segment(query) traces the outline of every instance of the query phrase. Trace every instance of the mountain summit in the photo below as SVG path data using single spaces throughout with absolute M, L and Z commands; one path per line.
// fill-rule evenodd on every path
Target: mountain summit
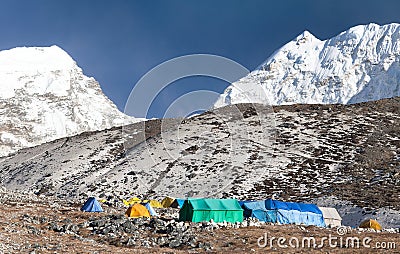
M 219 107 L 230 104 L 259 102 L 258 95 L 248 89 L 250 83 L 261 84 L 269 100 L 272 105 L 298 104 L 350 104 L 400 96 L 400 24 L 390 24 L 382 26 L 374 24 L 356 26 L 328 40 L 321 41 L 309 32 L 305 31 L 275 52 L 258 68 L 245 77 L 229 86 L 216 102 L 214 107 Z
M 85 76 L 72 58 L 63 50 L 55 45 L 50 47 L 23 47 L 0 51 L 0 157 L 5 156 L 24 147 L 29 147 L 60 138 L 75 135 L 82 132 L 106 129 L 115 126 L 131 123 L 138 120 L 121 113 L 113 103 L 103 93 L 97 81 L 93 78 Z

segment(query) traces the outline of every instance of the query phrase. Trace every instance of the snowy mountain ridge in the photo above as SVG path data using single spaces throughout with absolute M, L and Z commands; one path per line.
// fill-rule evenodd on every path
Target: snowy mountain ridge
M 258 68 L 245 77 L 229 86 L 213 106 L 218 107 L 231 104 L 260 102 L 260 96 L 247 88 L 253 83 L 261 84 L 271 105 L 308 104 L 350 104 L 400 96 L 400 24 L 393 24 L 380 26 L 376 24 L 361 25 L 353 27 L 328 40 L 321 41 L 306 30 L 294 39 L 276 51 Z
M 50 47 L 23 47 L 0 51 L 0 157 L 5 156 L 22 148 L 33 146 L 53 140 L 78 134 L 87 131 L 101 130 L 138 121 L 138 119 L 132 118 L 120 112 L 117 108 L 103 93 L 97 81 L 93 78 L 85 76 L 72 58 L 63 50 L 55 45 Z

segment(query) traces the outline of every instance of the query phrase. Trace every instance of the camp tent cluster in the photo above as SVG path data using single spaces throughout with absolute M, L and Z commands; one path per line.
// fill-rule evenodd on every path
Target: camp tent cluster
M 142 217 L 159 216 L 156 212 L 153 207 L 157 207 L 158 208 L 162 207 L 160 202 L 153 200 L 141 200 L 135 197 L 128 200 L 129 201 L 123 200 L 125 205 L 129 204 L 129 207 L 125 213 L 126 216 L 136 218 Z M 81 211 L 90 212 L 103 212 L 100 202 L 93 197 L 90 197 L 84 204 L 81 208 Z
M 129 206 L 125 213 L 126 216 L 133 218 L 159 216 L 153 208 L 164 208 L 168 207 L 181 208 L 179 214 L 179 221 L 201 222 L 205 221 L 224 222 L 242 222 L 243 218 L 254 217 L 261 221 L 283 224 L 296 224 L 313 225 L 321 227 L 336 227 L 341 226 L 342 219 L 336 209 L 331 207 L 319 207 L 313 204 L 290 202 L 285 202 L 271 199 L 267 199 L 262 201 L 238 201 L 235 199 L 196 199 L 192 198 L 186 199 L 178 199 L 170 197 L 166 197 L 160 203 L 156 200 L 143 200 L 135 197 L 128 200 L 123 200 L 124 204 Z M 80 210 L 87 212 L 103 212 L 100 202 L 93 197 L 89 197 Z M 381 225 L 375 220 L 371 219 L 367 219 L 360 224 L 359 228 L 371 228 L 377 230 L 382 230 Z

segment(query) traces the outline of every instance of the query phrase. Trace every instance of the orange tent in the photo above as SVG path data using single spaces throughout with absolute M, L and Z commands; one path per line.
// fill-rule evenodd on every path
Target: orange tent
M 143 217 L 150 217 L 150 214 L 146 207 L 140 204 L 137 203 L 132 206 L 128 208 L 125 214 L 126 216 L 134 218 Z
M 362 228 L 371 228 L 377 230 L 382 230 L 382 228 L 380 224 L 375 220 L 371 219 L 367 219 L 362 222 L 361 223 L 359 227 Z

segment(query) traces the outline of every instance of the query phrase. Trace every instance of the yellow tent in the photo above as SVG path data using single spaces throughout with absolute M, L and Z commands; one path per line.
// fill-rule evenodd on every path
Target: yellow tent
M 122 199 L 123 202 L 125 206 L 129 207 L 130 205 L 129 201 L 128 201 L 124 199 Z
M 170 207 L 172 203 L 173 203 L 175 199 L 170 197 L 166 197 L 162 200 L 161 205 L 165 208 L 166 208 Z
M 132 206 L 128 208 L 125 214 L 126 216 L 134 218 L 143 217 L 150 217 L 150 214 L 146 207 L 140 204 L 137 203 Z
M 131 205 L 138 203 L 141 203 L 142 202 L 141 199 L 137 198 L 138 197 L 134 197 L 128 200 L 128 201 L 130 204 Z
M 130 198 L 129 200 L 122 199 L 122 201 L 126 207 L 127 205 L 128 207 L 137 203 L 141 203 L 143 201 L 136 197 L 132 197 L 134 198 Z
M 163 208 L 163 206 L 159 201 L 155 200 L 150 200 L 149 202 L 152 207 L 155 208 Z
M 371 219 L 367 219 L 362 222 L 361 223 L 359 227 L 362 228 L 371 228 L 377 230 L 382 230 L 382 228 L 380 224 L 375 220 Z
M 101 200 L 97 200 L 102 203 L 104 203 L 108 201 L 105 199 L 99 199 Z

